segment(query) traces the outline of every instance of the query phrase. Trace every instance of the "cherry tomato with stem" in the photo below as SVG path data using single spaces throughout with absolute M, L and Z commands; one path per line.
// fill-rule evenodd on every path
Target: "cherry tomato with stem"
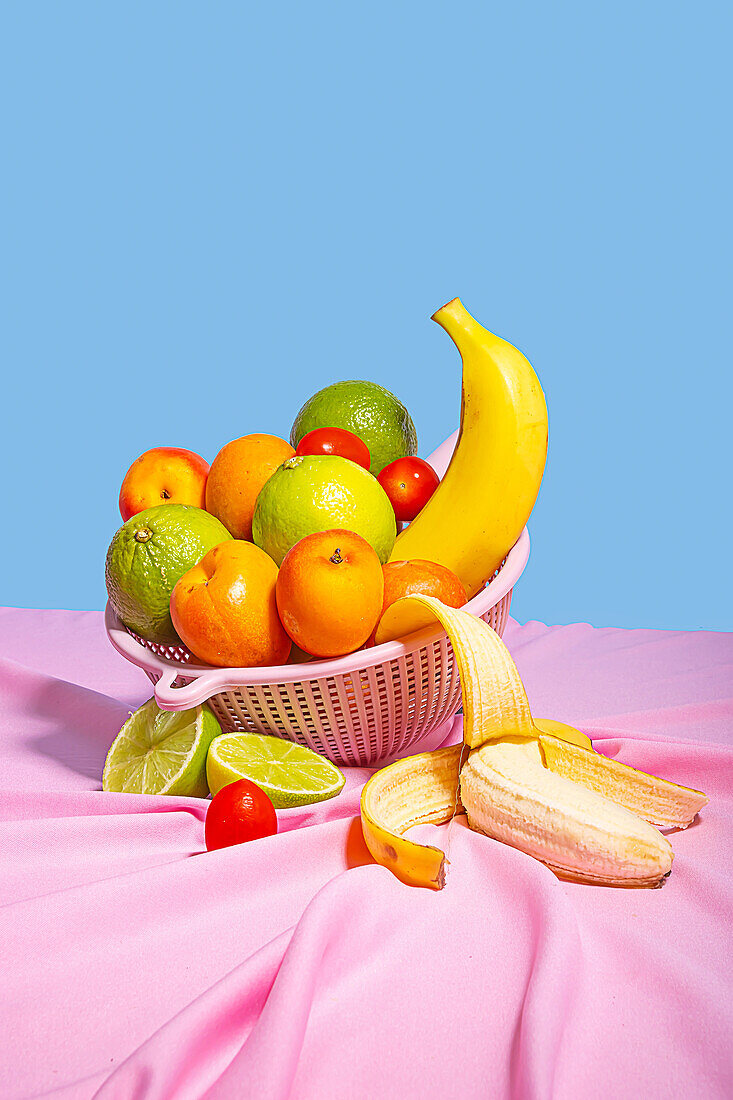
M 303 436 L 296 449 L 296 455 L 300 456 L 311 455 L 334 455 L 347 458 L 369 471 L 371 459 L 369 450 L 365 443 L 355 434 L 347 430 L 336 427 L 324 427 L 315 429 Z
M 394 461 L 382 469 L 377 479 L 392 503 L 397 521 L 402 522 L 413 520 L 425 505 L 439 485 L 439 478 L 436 472 L 426 461 L 416 457 L 407 456 Z
M 248 779 L 242 779 L 222 787 L 212 799 L 207 812 L 205 824 L 205 847 L 210 851 L 272 835 L 277 832 L 277 816 L 272 802 L 261 788 Z

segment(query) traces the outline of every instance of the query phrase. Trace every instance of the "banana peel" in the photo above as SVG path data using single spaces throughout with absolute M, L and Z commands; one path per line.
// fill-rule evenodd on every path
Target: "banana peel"
M 582 746 L 570 744 L 556 736 L 545 736 L 549 731 L 541 731 L 539 742 L 544 766 L 555 774 L 568 778 L 609 799 L 652 824 L 661 827 L 687 828 L 709 799 L 701 792 L 655 777 L 610 758 L 588 751 Z
M 465 809 L 470 826 L 540 859 L 561 877 L 611 886 L 657 886 L 671 872 L 672 847 L 653 824 L 688 826 L 708 800 L 704 794 L 646 774 L 595 753 L 582 732 L 550 719 L 533 720 L 522 680 L 503 642 L 488 624 L 460 609 L 449 608 L 431 596 L 409 596 L 392 606 L 416 602 L 440 622 L 451 640 L 461 678 L 464 718 L 464 744 L 406 758 L 374 774 L 362 791 L 361 814 L 365 841 L 373 857 L 408 884 L 441 889 L 445 883 L 446 857 L 439 848 L 414 843 L 403 835 L 413 824 L 444 823 Z
M 435 847 L 418 844 L 403 837 L 404 831 L 417 824 L 444 824 L 457 813 L 461 813 L 458 785 L 460 759 L 462 748 L 461 744 L 399 760 L 375 773 L 365 786 L 361 800 L 361 819 L 365 842 L 375 860 L 390 869 L 405 884 L 441 889 L 444 885 L 446 860 L 443 852 Z

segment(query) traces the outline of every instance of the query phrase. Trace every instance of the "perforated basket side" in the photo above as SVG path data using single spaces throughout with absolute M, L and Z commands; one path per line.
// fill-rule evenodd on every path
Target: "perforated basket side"
M 243 730 L 279 736 L 302 744 L 342 765 L 365 766 L 411 748 L 457 713 L 461 700 L 459 677 L 450 640 L 443 634 L 441 638 L 387 662 L 340 675 L 297 681 L 289 684 L 241 685 L 212 696 L 208 702 L 225 731 Z M 481 617 L 502 635 L 508 618 L 512 591 Z

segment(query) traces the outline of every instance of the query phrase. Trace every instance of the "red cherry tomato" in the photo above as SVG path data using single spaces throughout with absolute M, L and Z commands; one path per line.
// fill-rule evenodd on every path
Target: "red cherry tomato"
M 242 779 L 225 786 L 213 797 L 207 812 L 205 824 L 205 835 L 206 849 L 210 851 L 275 834 L 277 830 L 277 816 L 272 802 L 262 789 L 248 779 Z
M 347 430 L 335 427 L 326 427 L 316 429 L 306 434 L 300 441 L 296 449 L 296 455 L 334 455 L 346 458 L 369 470 L 371 460 L 369 450 L 365 443 L 355 434 Z
M 404 457 L 394 461 L 382 469 L 378 476 L 378 480 L 392 503 L 397 521 L 410 521 L 415 518 L 429 500 L 439 483 L 439 477 L 431 466 L 425 461 L 416 457 Z

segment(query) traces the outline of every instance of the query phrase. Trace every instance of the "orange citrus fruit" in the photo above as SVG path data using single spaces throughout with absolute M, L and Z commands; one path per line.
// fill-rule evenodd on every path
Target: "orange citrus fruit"
M 467 601 L 467 593 L 460 579 L 449 568 L 424 559 L 390 562 L 383 566 L 384 582 L 383 604 L 380 616 L 385 612 L 387 608 L 403 597 L 418 594 L 433 596 L 439 599 L 448 606 L 457 608 L 463 606 Z M 370 638 L 370 644 L 374 644 L 378 626 Z M 388 639 L 380 637 L 380 643 Z
M 285 460 L 294 456 L 295 451 L 285 440 L 269 434 L 251 434 L 237 439 L 225 445 L 219 452 L 211 465 L 206 485 L 206 509 L 218 518 L 236 539 L 252 540 L 252 519 L 256 500 L 260 491 L 275 471 Z
M 365 539 L 350 530 L 332 529 L 305 536 L 289 550 L 282 563 L 276 585 L 277 606 L 285 630 L 298 647 L 308 653 L 321 658 L 336 657 L 352 652 L 365 643 L 381 614 L 384 581 L 381 564 L 375 551 Z

